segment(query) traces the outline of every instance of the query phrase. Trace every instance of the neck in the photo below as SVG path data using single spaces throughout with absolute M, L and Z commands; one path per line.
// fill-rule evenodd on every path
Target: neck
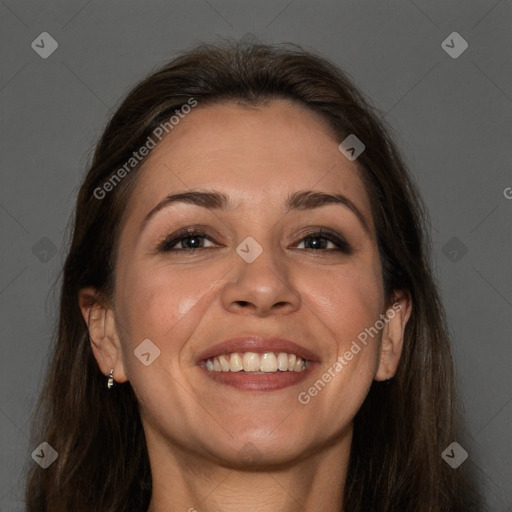
M 197 454 L 192 453 L 174 445 L 162 450 L 162 443 L 153 443 L 150 434 L 147 438 L 152 474 L 153 492 L 148 512 L 238 512 L 242 510 L 250 510 L 256 512 L 297 512 L 307 510 L 322 510 L 322 512 L 343 512 L 343 492 L 350 449 L 351 431 L 334 444 L 315 451 L 314 455 L 280 466 L 261 466 L 256 469 L 242 469 L 220 464 Z

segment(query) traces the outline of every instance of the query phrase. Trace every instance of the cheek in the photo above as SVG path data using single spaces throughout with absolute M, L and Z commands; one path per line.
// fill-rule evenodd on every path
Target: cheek
M 379 272 L 375 272 L 375 265 L 360 265 L 351 265 L 321 274 L 317 272 L 304 283 L 304 290 L 308 290 L 305 302 L 314 314 L 318 323 L 318 327 L 327 339 L 326 344 L 330 345 L 332 358 L 325 366 L 336 378 L 338 385 L 350 379 L 352 388 L 359 383 L 365 389 L 373 379 L 376 370 L 381 336 L 381 329 L 376 333 L 373 328 L 379 319 L 384 307 L 383 289 Z M 333 366 L 342 357 L 342 368 Z
M 383 291 L 380 276 L 375 274 L 372 267 L 351 265 L 323 273 L 318 272 L 305 277 L 303 291 L 306 295 L 307 305 L 324 325 L 331 330 L 338 344 L 343 345 L 348 341 L 346 337 L 356 337 L 361 331 L 375 323 L 381 313 L 384 306 Z
M 133 265 L 126 273 L 116 298 L 118 305 L 118 319 L 123 327 L 120 333 L 124 354 L 132 355 L 134 350 L 144 339 L 150 339 L 160 350 L 160 364 L 164 363 L 170 368 L 178 363 L 180 351 L 185 345 L 199 323 L 210 300 L 209 293 L 214 293 L 213 286 L 219 278 L 209 272 L 205 273 L 181 272 L 162 265 L 147 267 Z M 131 357 L 127 357 L 126 364 L 129 371 L 138 371 L 140 364 Z
M 326 345 L 330 343 L 329 360 L 324 361 L 317 380 L 310 383 L 310 387 L 301 389 L 297 398 L 311 417 L 325 417 L 326 435 L 333 435 L 351 422 L 367 395 L 376 373 L 379 352 L 380 332 L 362 344 L 358 336 L 375 323 L 382 311 L 383 303 L 382 288 L 373 273 L 358 272 L 352 267 L 321 276 L 318 274 L 307 283 L 308 294 L 307 301 L 316 318 L 318 328 L 327 339 Z
M 176 382 L 180 373 L 180 355 L 200 315 L 201 298 L 204 294 L 204 282 L 202 288 L 190 275 L 186 278 L 159 266 L 147 267 L 133 265 L 126 273 L 118 294 L 118 318 L 124 327 L 120 332 L 124 366 L 127 375 L 145 415 L 151 416 L 155 411 L 155 404 L 165 409 L 177 407 L 185 397 L 180 395 L 186 392 Z M 150 364 L 146 365 L 136 354 L 150 353 Z M 140 345 L 144 340 L 150 340 L 152 344 Z M 149 347 L 143 351 L 137 350 L 139 346 Z

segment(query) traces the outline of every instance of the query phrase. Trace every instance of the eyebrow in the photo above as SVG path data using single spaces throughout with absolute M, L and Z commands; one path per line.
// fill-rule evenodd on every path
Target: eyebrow
M 314 209 L 333 204 L 342 205 L 354 213 L 362 225 L 365 231 L 370 235 L 370 228 L 364 216 L 354 203 L 345 196 L 341 194 L 330 194 L 322 192 L 317 192 L 309 190 L 303 190 L 290 194 L 285 203 L 285 213 L 292 211 L 301 211 Z M 211 210 L 227 211 L 230 207 L 229 197 L 223 193 L 215 191 L 201 191 L 197 190 L 172 194 L 167 196 L 161 201 L 146 215 L 141 224 L 140 231 L 142 231 L 153 216 L 161 210 L 175 203 L 182 203 L 191 204 Z

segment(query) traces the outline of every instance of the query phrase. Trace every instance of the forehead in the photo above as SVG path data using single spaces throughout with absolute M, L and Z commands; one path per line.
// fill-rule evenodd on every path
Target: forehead
M 310 189 L 347 195 L 363 213 L 371 224 L 369 201 L 356 163 L 348 160 L 337 148 L 340 142 L 332 129 L 321 115 L 296 102 L 278 99 L 261 106 L 244 106 L 230 102 L 195 107 L 191 112 L 183 117 L 152 151 L 141 169 L 136 192 L 131 198 L 128 210 L 129 216 L 142 216 L 165 196 L 174 191 L 185 191 L 197 188 L 220 189 L 234 201 L 233 206 L 260 212 L 267 212 L 283 205 L 290 191 Z

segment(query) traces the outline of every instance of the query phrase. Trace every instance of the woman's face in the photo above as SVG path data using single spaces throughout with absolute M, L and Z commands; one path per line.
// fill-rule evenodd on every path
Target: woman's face
M 357 167 L 340 152 L 337 138 L 318 115 L 288 100 L 277 100 L 258 108 L 228 103 L 194 108 L 149 155 L 126 212 L 127 219 L 120 236 L 114 296 L 115 336 L 120 346 L 114 376 L 117 381 L 129 380 L 141 405 L 141 413 L 150 451 L 152 446 L 179 446 L 197 455 L 242 465 L 248 456 L 266 463 L 288 461 L 314 453 L 334 440 L 350 439 L 352 419 L 363 401 L 373 380 L 384 375 L 396 362 L 385 361 L 379 346 L 396 317 L 363 343 L 361 335 L 386 314 L 380 263 L 369 201 Z M 258 367 L 272 370 L 279 362 L 283 370 L 302 349 L 313 361 L 304 372 L 298 371 L 230 371 L 237 368 L 236 351 L 248 370 Z M 224 206 L 175 201 L 160 204 L 168 196 L 191 191 L 222 195 L 227 201 Z M 346 197 L 345 202 L 307 202 L 287 208 L 291 196 L 311 192 Z M 211 349 L 225 340 L 256 336 L 264 340 L 251 351 L 251 342 Z M 205 233 L 181 241 L 172 240 L 186 228 Z M 225 357 L 207 364 L 204 357 L 209 351 Z M 302 347 L 297 349 L 265 338 L 286 339 Z M 226 373 L 217 371 L 234 363 Z

